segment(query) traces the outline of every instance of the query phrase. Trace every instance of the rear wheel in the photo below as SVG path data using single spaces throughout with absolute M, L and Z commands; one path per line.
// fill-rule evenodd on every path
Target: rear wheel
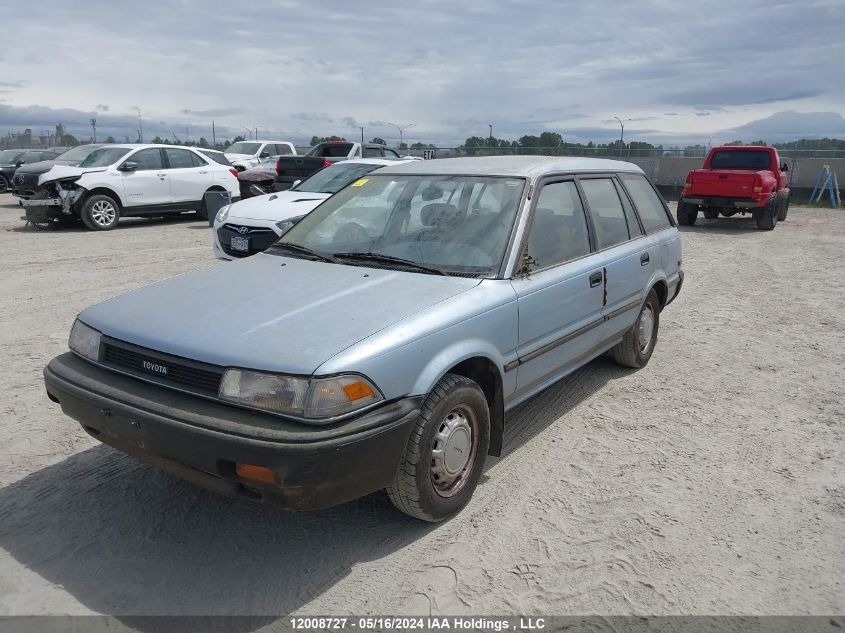
M 8 189 L 9 183 L 6 177 L 1 175 L 0 176 L 0 193 L 4 193 Z
M 114 199 L 107 195 L 98 194 L 91 196 L 85 201 L 80 214 L 82 220 L 86 227 L 92 230 L 111 230 L 117 226 L 119 219 L 119 207 L 117 203 Z
M 778 201 L 776 197 L 771 197 L 769 201 L 764 207 L 756 209 L 754 216 L 757 228 L 763 230 L 772 230 L 774 229 L 778 219 Z
M 679 225 L 686 226 L 690 226 L 694 225 L 697 218 L 698 212 L 697 207 L 688 203 L 684 202 L 682 198 L 678 200 L 677 213 L 677 220 Z
M 436 384 L 423 403 L 421 412 L 402 455 L 393 481 L 386 490 L 392 502 L 401 511 L 416 518 L 430 522 L 442 521 L 462 509 L 470 499 L 482 472 L 489 445 L 490 426 L 488 405 L 482 389 L 474 381 L 459 375 L 447 374 Z
M 634 368 L 644 367 L 649 361 L 656 343 L 659 325 L 660 304 L 658 296 L 655 290 L 651 289 L 645 301 L 642 306 L 637 320 L 624 336 L 622 341 L 611 350 L 615 361 L 621 365 Z

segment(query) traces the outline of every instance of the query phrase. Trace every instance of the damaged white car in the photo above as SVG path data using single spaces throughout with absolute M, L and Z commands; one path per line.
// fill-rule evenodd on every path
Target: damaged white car
M 201 218 L 207 218 L 207 194 L 218 194 L 232 201 L 239 199 L 239 188 L 235 169 L 211 159 L 197 148 L 159 145 L 131 144 L 104 147 L 92 153 L 76 167 L 57 165 L 39 177 L 37 194 L 23 201 L 28 224 L 57 226 L 63 220 L 81 219 L 87 228 L 94 230 L 108 230 L 117 226 L 120 218 L 128 216 L 161 216 L 195 211 Z

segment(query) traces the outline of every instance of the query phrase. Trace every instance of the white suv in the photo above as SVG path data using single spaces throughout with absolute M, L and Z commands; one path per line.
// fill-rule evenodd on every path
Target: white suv
M 236 171 L 219 152 L 195 148 L 163 145 L 130 144 L 106 146 L 92 153 L 76 167 L 56 165 L 38 179 L 38 193 L 24 202 L 28 221 L 35 224 L 50 223 L 60 219 L 79 217 L 89 229 L 107 230 L 115 227 L 122 216 L 156 216 L 193 211 L 207 219 L 206 194 L 215 192 L 227 200 L 238 200 L 240 195 Z
M 226 157 L 239 172 L 257 166 L 261 161 L 273 160 L 281 156 L 298 155 L 292 142 L 256 140 L 257 141 L 238 141 L 225 150 Z

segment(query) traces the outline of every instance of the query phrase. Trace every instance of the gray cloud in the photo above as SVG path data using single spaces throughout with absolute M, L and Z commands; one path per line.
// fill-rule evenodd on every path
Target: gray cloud
M 799 138 L 845 137 L 845 118 L 837 112 L 808 112 L 782 111 L 765 118 L 753 121 L 743 125 L 723 131 L 723 135 L 734 135 L 741 139 L 749 142 L 758 138 L 762 138 L 770 142 L 786 141 Z
M 128 9 L 123 3 L 92 0 L 98 20 L 93 28 L 88 13 L 62 0 L 39 0 L 39 12 L 7 12 L 4 16 L 4 48 L 0 69 L 8 105 L 52 108 L 54 117 L 69 109 L 82 114 L 106 100 L 116 128 L 137 128 L 136 104 L 147 118 L 180 128 L 206 126 L 213 117 L 220 128 L 260 127 L 261 133 L 301 142 L 314 135 L 347 134 L 355 126 L 394 143 L 399 134 L 387 121 L 414 123 L 405 140 L 454 144 L 473 134 L 486 135 L 491 123 L 495 134 L 506 138 L 549 130 L 561 132 L 568 140 L 606 126 L 607 139 L 618 129 L 612 116 L 647 123 L 651 132 L 630 130 L 657 138 L 702 136 L 769 116 L 779 110 L 826 111 L 845 103 L 845 86 L 819 73 L 819 59 L 845 59 L 841 27 L 845 20 L 845 3 L 826 0 L 786 3 L 763 0 L 710 0 L 706 11 L 692 15 L 687 5 L 660 0 L 595 3 L 549 3 L 543 0 L 495 3 L 484 0 L 424 0 L 408 3 L 252 0 L 233 9 L 228 0 L 153 0 Z M 52 43 L 50 56 L 32 57 L 28 34 L 36 31 Z M 25 66 L 27 82 L 14 81 Z M 23 126 L 47 125 L 35 117 Z M 78 125 L 70 115 L 65 125 Z M 12 131 L 0 122 L 0 132 Z

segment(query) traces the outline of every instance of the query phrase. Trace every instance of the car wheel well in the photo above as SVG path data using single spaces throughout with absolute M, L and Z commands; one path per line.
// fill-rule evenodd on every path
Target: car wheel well
M 78 209 L 81 209 L 87 199 L 96 195 L 104 195 L 114 200 L 117 205 L 119 210 L 123 211 L 123 206 L 119 197 L 113 190 L 105 187 L 100 187 L 89 190 L 77 200 L 76 204 Z
M 668 286 L 665 281 L 661 280 L 656 282 L 652 288 L 654 289 L 658 296 L 659 303 L 661 311 L 665 307 L 668 297 Z
M 490 417 L 490 440 L 488 454 L 496 456 L 501 455 L 503 435 L 504 417 L 503 391 L 501 374 L 493 361 L 486 357 L 478 356 L 464 360 L 449 369 L 444 373 L 461 375 L 477 383 L 482 390 L 489 407 Z

